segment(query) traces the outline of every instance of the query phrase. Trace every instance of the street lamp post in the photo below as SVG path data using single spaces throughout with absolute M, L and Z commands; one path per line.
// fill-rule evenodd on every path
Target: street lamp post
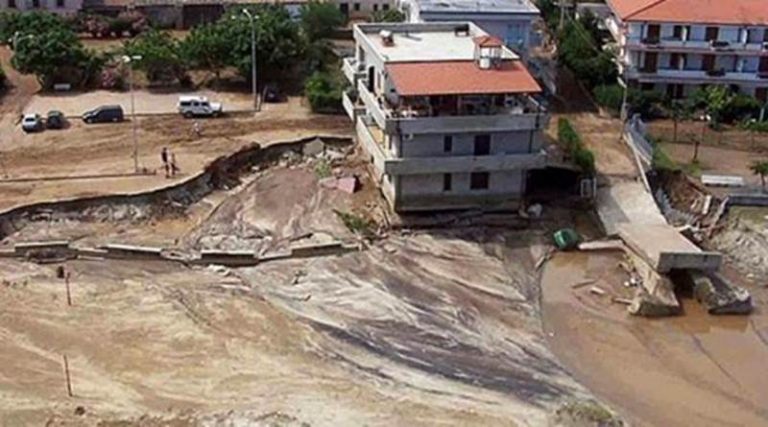
M 257 86 L 257 63 L 256 50 L 255 27 L 255 20 L 258 19 L 258 15 L 253 15 L 249 10 L 244 8 L 242 11 L 249 19 L 251 27 L 251 42 L 252 76 L 252 92 L 255 112 L 260 110 L 260 104 L 258 99 Z
M 129 87 L 131 103 L 131 116 L 133 140 L 133 149 L 134 169 L 135 173 L 139 173 L 138 154 L 137 123 L 135 113 L 135 106 L 133 86 L 133 67 L 132 62 L 137 61 L 142 59 L 142 56 L 138 55 L 132 56 L 123 56 L 123 62 L 129 65 Z

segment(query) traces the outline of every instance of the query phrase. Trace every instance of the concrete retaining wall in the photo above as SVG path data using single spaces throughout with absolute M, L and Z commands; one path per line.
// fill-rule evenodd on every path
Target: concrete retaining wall
M 729 195 L 728 200 L 728 206 L 768 206 L 768 194 L 752 193 L 750 194 L 733 194 Z
M 181 182 L 163 188 L 145 192 L 89 197 L 49 202 L 43 202 L 12 208 L 0 213 L 0 241 L 12 234 L 23 226 L 23 222 L 43 217 L 70 217 L 82 220 L 102 220 L 117 207 L 123 207 L 129 211 L 143 210 L 151 213 L 160 213 L 189 206 L 219 188 L 231 188 L 239 183 L 239 177 L 249 172 L 252 166 L 262 164 L 271 164 L 277 162 L 284 153 L 292 151 L 300 155 L 305 144 L 321 139 L 326 146 L 345 146 L 352 145 L 352 139 L 333 136 L 314 136 L 300 139 L 273 143 L 265 147 L 255 143 L 243 148 L 235 153 L 217 158 L 201 172 Z M 122 219 L 116 216 L 112 220 Z

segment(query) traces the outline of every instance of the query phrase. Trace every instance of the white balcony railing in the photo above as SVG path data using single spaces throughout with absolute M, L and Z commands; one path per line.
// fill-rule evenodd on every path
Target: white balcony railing
M 360 69 L 356 59 L 353 57 L 342 58 L 342 71 L 348 80 L 353 86 L 357 84 L 357 80 L 361 78 L 365 75 L 364 71 Z
M 645 72 L 642 70 L 632 69 L 628 69 L 626 73 L 627 77 L 631 79 L 638 79 L 648 81 L 658 80 L 659 81 L 675 81 L 673 80 L 696 82 L 720 82 L 727 83 L 731 82 L 740 83 L 746 83 L 765 82 L 767 78 L 762 78 L 758 72 L 745 72 L 727 71 L 721 74 L 712 73 L 702 70 L 659 69 L 654 72 Z
M 546 164 L 546 155 L 542 153 L 529 153 L 525 154 L 504 154 L 480 156 L 459 156 L 400 158 L 390 159 L 385 162 L 385 173 L 393 175 L 406 175 L 432 173 L 469 173 L 479 171 L 505 171 L 544 168 Z
M 545 113 L 522 113 L 512 112 L 499 114 L 425 117 L 396 117 L 392 109 L 388 108 L 387 103 L 383 98 L 376 98 L 367 88 L 364 80 L 359 80 L 358 85 L 358 96 L 365 106 L 368 113 L 382 130 L 388 133 L 398 131 L 403 134 L 415 134 L 477 132 L 521 131 L 542 129 L 546 128 L 549 121 L 549 115 Z

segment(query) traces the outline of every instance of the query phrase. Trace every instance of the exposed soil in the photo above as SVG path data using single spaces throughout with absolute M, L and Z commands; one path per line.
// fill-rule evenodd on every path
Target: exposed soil
M 768 376 L 763 364 L 768 356 L 768 288 L 749 287 L 756 309 L 750 317 L 711 316 L 698 304 L 689 299 L 682 299 L 685 312 L 681 317 L 658 320 L 630 317 L 624 304 L 610 303 L 610 295 L 622 296 L 629 291 L 622 285 L 628 277 L 616 264 L 621 258 L 609 253 L 570 253 L 557 255 L 547 264 L 542 280 L 542 301 L 545 329 L 551 348 L 577 379 L 598 395 L 622 410 L 633 425 L 674 426 L 722 426 L 726 425 L 757 426 L 768 424 L 768 397 L 764 394 Z M 586 278 L 596 280 L 595 285 L 609 292 L 605 297 L 590 293 L 589 286 L 573 289 L 572 285 Z

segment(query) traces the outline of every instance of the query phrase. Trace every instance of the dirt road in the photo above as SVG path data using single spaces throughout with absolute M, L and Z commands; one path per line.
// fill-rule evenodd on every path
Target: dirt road
M 609 297 L 592 295 L 586 287 L 574 290 L 571 285 L 585 278 L 596 279 L 595 285 L 620 296 L 628 291 L 621 285 L 627 277 L 617 266 L 619 257 L 610 254 L 560 253 L 547 265 L 542 281 L 542 301 L 545 329 L 552 349 L 579 381 L 623 411 L 634 424 L 652 426 L 760 426 L 768 424 L 768 398 L 765 393 L 768 375 L 763 362 L 768 359 L 768 288 L 750 287 L 757 310 L 749 317 L 710 316 L 692 299 L 683 299 L 685 314 L 680 317 L 657 320 L 629 317 L 624 305 L 611 303 Z
M 55 199 L 142 191 L 167 185 L 195 174 L 214 159 L 256 142 L 266 143 L 299 138 L 319 134 L 349 136 L 353 130 L 346 116 L 314 116 L 293 97 L 288 103 L 271 104 L 255 117 L 247 116 L 233 116 L 219 119 L 201 120 L 202 138 L 195 138 L 192 131 L 193 121 L 177 117 L 159 117 L 139 118 L 139 165 L 157 175 L 143 176 L 124 176 L 106 179 L 96 179 L 16 182 L 12 179 L 109 174 L 133 174 L 132 123 L 86 125 L 73 119 L 69 129 L 26 135 L 6 116 L 0 125 L 0 174 L 11 181 L 0 181 L 0 209 L 6 209 L 16 205 Z M 169 147 L 175 154 L 182 173 L 174 179 L 166 179 L 161 167 L 160 154 L 161 147 Z

